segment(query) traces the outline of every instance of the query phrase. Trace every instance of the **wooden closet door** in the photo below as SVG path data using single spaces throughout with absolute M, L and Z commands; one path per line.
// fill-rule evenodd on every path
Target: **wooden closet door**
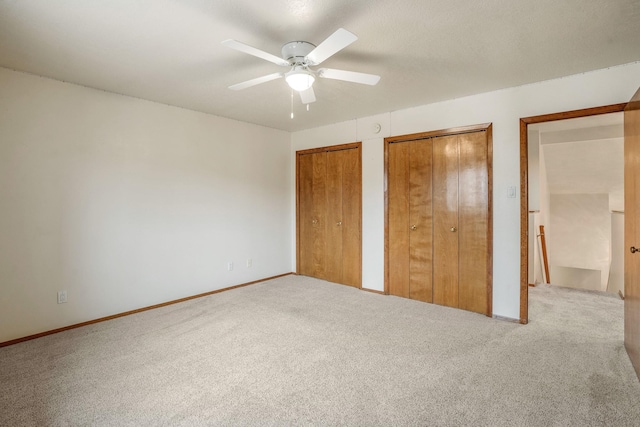
M 344 171 L 343 162 L 344 160 L 343 151 L 327 152 L 326 183 L 326 206 L 327 210 L 326 217 L 326 229 L 327 233 L 326 246 L 326 262 L 325 279 L 333 282 L 342 283 L 343 249 L 343 169 Z
M 488 288 L 487 290 L 489 253 L 488 242 L 488 214 L 489 208 L 487 154 L 487 139 L 486 132 L 478 132 L 459 135 L 459 200 L 458 204 L 459 216 L 459 308 L 480 313 L 487 314 Z
M 458 230 L 458 163 L 459 151 L 457 135 L 438 137 L 433 142 L 433 260 L 433 302 L 442 305 L 454 307 L 459 307 L 458 298 L 458 261 L 459 257 Z
M 359 149 L 350 149 L 340 151 L 342 167 L 342 247 L 342 279 L 339 283 L 361 288 L 362 267 L 361 254 L 362 243 L 361 234 L 362 201 L 361 203 L 362 187 L 361 158 Z
M 433 252 L 432 241 L 432 149 L 432 139 L 415 140 L 410 143 L 409 164 L 409 230 L 410 241 L 409 248 L 409 297 L 420 301 L 433 302 L 432 275 Z
M 299 257 L 298 274 L 321 278 L 325 278 L 326 236 L 326 152 L 307 154 L 298 156 L 299 189 L 298 193 L 299 227 Z
M 326 147 L 297 153 L 297 273 L 361 288 L 362 267 L 361 254 L 362 239 L 361 232 L 362 181 L 361 162 L 361 143 L 354 143 L 336 147 Z
M 388 187 L 389 279 L 389 294 L 432 303 L 432 186 L 431 177 L 432 155 L 432 143 L 430 139 L 408 141 L 388 145 Z
M 389 294 L 406 298 L 410 298 L 410 234 L 409 213 L 410 209 L 409 194 L 409 177 L 410 165 L 409 161 L 410 147 L 410 141 L 388 144 L 387 158 L 388 162 L 387 178 L 388 234 L 388 290 Z

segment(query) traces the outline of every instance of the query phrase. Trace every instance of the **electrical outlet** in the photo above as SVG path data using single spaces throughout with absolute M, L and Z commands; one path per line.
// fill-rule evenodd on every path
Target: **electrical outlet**
M 57 291 L 57 302 L 58 304 L 67 303 L 67 290 Z
M 248 259 L 247 259 L 246 263 L 246 267 L 248 268 L 252 267 L 252 259 L 250 258 Z
M 227 266 L 228 270 L 228 271 L 232 271 L 233 269 L 233 262 L 228 262 Z

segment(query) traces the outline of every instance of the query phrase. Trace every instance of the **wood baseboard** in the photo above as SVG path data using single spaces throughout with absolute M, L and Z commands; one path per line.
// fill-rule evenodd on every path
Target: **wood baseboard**
M 0 342 L 0 348 L 20 343 L 26 341 L 85 326 L 110 320 L 138 313 L 166 306 L 190 300 L 207 296 L 226 291 L 266 281 L 294 274 L 296 273 L 285 273 L 275 276 L 269 277 L 254 281 L 232 286 L 175 300 L 170 301 L 133 310 L 104 317 L 63 327 L 23 337 L 3 342 Z

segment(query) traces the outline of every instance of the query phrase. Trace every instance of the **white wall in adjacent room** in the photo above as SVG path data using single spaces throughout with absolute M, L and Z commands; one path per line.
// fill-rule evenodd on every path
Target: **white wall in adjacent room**
M 384 289 L 384 239 L 382 218 L 384 218 L 384 192 L 382 142 L 384 137 L 493 122 L 493 309 L 495 315 L 519 319 L 520 287 L 520 198 L 507 198 L 508 187 L 520 188 L 520 118 L 591 107 L 627 102 L 636 91 L 640 83 L 640 62 L 626 65 L 529 85 L 501 90 L 393 112 L 370 118 L 361 118 L 292 134 L 292 150 L 351 142 L 363 140 L 363 170 L 368 177 L 363 179 L 363 287 L 380 291 Z M 379 134 L 372 133 L 373 122 L 379 122 L 383 128 Z M 294 176 L 295 159 L 292 155 L 291 176 Z M 291 193 L 295 195 L 295 184 L 291 184 Z M 291 259 L 295 266 L 295 253 Z
M 622 292 L 624 295 L 624 257 L 625 253 L 624 238 L 624 213 L 620 212 L 611 212 L 611 260 L 609 280 L 607 291 L 615 293 Z
M 0 342 L 73 324 L 291 271 L 291 157 L 289 133 L 51 80 L 0 68 L 0 292 Z M 57 290 L 68 290 L 68 303 L 56 304 Z M 234 261 L 234 271 L 227 271 L 227 261 Z M 246 268 L 246 259 L 252 258 L 252 268 Z
M 550 209 L 551 214 L 550 229 L 553 235 L 553 241 L 548 245 L 551 281 L 555 285 L 583 288 L 602 291 L 606 291 L 609 274 L 611 234 L 611 215 L 609 209 L 609 194 L 552 194 Z M 569 269 L 595 270 L 599 272 L 595 284 L 588 285 L 583 279 L 578 279 L 577 275 L 584 276 L 584 272 L 573 271 Z M 554 274 L 557 267 L 561 269 L 560 274 Z

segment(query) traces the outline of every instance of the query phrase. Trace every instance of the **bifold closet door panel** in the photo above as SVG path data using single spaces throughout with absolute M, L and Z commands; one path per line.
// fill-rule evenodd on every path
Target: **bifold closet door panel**
M 488 277 L 488 238 L 488 213 L 489 209 L 487 151 L 487 136 L 485 131 L 459 135 L 459 263 L 459 308 L 480 313 L 487 314 L 488 306 L 488 291 L 487 287 Z
M 326 182 L 326 153 L 322 152 L 299 156 L 300 196 L 299 202 L 300 218 L 300 265 L 299 270 L 300 274 L 321 278 L 325 278 L 326 248 L 326 193 L 327 189 Z
M 458 241 L 458 162 L 459 152 L 457 135 L 434 138 L 433 143 L 433 259 L 433 302 L 444 306 L 459 307 L 458 281 L 459 246 Z
M 409 164 L 409 238 L 410 242 L 409 249 L 409 272 L 410 282 L 409 286 L 410 298 L 426 302 L 432 302 L 433 298 L 432 279 L 432 256 L 433 252 L 432 241 L 432 149 L 432 139 L 415 140 L 410 143 Z
M 388 144 L 388 170 L 387 175 L 388 193 L 388 257 L 389 267 L 388 288 L 389 294 L 402 297 L 409 298 L 410 294 L 410 235 L 409 212 L 410 208 L 409 191 L 409 179 L 410 165 L 409 161 L 410 147 L 410 142 Z
M 341 151 L 335 151 L 326 153 L 327 158 L 326 167 L 326 229 L 327 233 L 326 240 L 326 262 L 325 279 L 339 284 L 342 280 L 342 272 L 343 232 L 342 222 L 343 200 L 342 188 L 343 182 L 343 157 Z
M 313 222 L 313 155 L 302 155 L 298 157 L 298 205 L 299 253 L 297 270 L 299 274 L 306 275 L 313 275 L 313 255 L 312 246 L 308 243 L 313 241 L 315 224 Z
M 362 214 L 361 201 L 362 186 L 361 161 L 359 150 L 354 149 L 340 151 L 342 167 L 342 234 L 343 238 L 342 243 L 342 283 L 350 286 L 361 287 L 362 268 L 361 253 L 362 242 L 361 237 L 361 218 Z

